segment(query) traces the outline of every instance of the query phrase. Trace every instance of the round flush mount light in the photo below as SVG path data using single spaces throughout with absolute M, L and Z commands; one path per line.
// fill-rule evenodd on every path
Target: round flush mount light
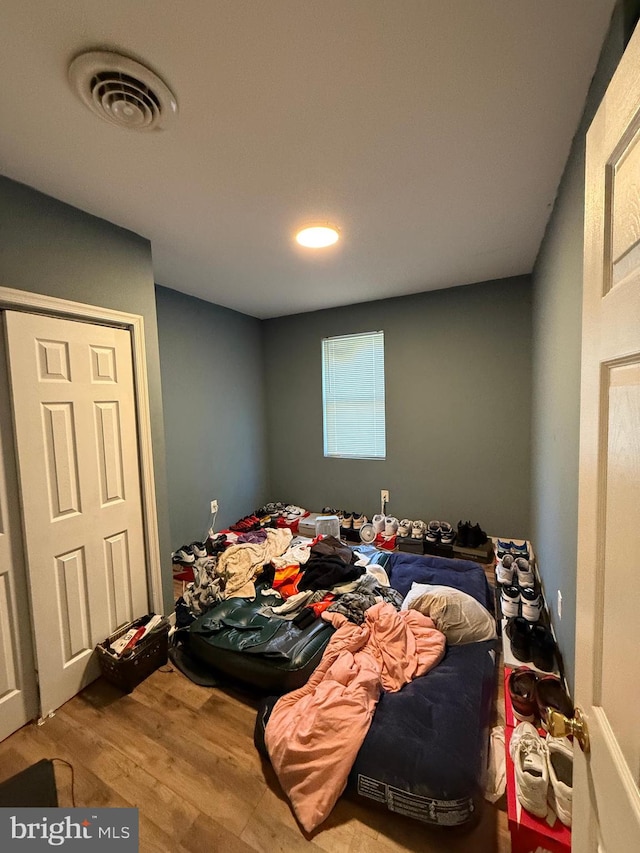
M 334 226 L 325 224 L 305 227 L 296 234 L 296 241 L 302 246 L 309 248 L 324 248 L 334 244 L 338 241 L 340 235 L 338 229 Z

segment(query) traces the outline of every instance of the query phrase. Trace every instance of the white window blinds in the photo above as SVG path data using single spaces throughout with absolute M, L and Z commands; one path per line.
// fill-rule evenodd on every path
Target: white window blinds
M 384 459 L 386 454 L 384 368 L 384 333 L 380 331 L 323 339 L 322 344 L 324 455 L 331 457 L 364 458 Z

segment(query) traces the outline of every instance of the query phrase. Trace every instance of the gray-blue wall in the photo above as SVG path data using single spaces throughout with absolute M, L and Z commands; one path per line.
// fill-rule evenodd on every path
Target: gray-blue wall
M 545 592 L 569 682 L 573 685 L 575 642 L 579 431 L 584 205 L 585 138 L 590 123 L 622 54 L 630 26 L 629 17 L 637 17 L 637 3 L 619 3 L 614 12 L 611 25 L 588 96 L 582 120 L 576 133 L 552 213 L 533 273 L 532 519 L 534 540 Z M 557 590 L 562 592 L 562 620 L 557 617 Z
M 266 491 L 265 421 L 261 324 L 259 320 L 162 287 L 156 288 L 161 367 L 164 387 L 164 409 L 167 450 L 167 471 L 171 538 L 174 548 L 201 538 L 207 526 L 211 499 L 218 499 L 217 530 L 232 523 L 264 502 Z
M 488 533 L 517 537 L 529 536 L 531 380 L 531 282 L 526 276 L 264 321 L 269 475 L 270 495 L 319 511 L 325 504 L 371 514 L 379 511 L 381 488 L 390 489 L 389 511 L 398 517 L 447 520 L 455 525 L 460 519 L 478 521 Z M 387 458 L 383 461 L 331 459 L 323 457 L 321 367 L 321 341 L 323 337 L 383 329 L 385 336 Z
M 163 573 L 163 589 L 165 608 L 169 612 L 173 602 L 172 590 L 165 466 L 165 448 L 154 285 L 150 243 L 143 238 L 8 179 L 0 176 L 0 283 L 4 286 L 142 315 L 144 319 L 157 505 L 161 553 L 166 560 Z

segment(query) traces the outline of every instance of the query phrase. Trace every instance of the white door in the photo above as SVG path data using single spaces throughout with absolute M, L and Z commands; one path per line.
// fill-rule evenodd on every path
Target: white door
M 31 622 L 22 545 L 22 526 L 18 499 L 7 370 L 1 311 L 0 314 L 0 741 L 38 715 L 39 709 L 35 668 L 31 636 Z
M 591 741 L 590 755 L 576 755 L 573 832 L 576 852 L 637 853 L 640 849 L 640 29 L 636 30 L 588 133 L 587 144 L 579 516 L 576 648 L 576 703 L 586 714 Z
M 130 335 L 124 330 L 63 319 L 6 311 L 7 346 L 25 538 L 26 561 L 31 598 L 42 716 L 48 715 L 99 674 L 93 648 L 117 626 L 148 611 L 148 602 Z

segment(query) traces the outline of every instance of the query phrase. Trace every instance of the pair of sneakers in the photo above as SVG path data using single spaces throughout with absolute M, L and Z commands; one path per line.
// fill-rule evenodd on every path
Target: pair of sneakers
M 500 603 L 502 614 L 506 619 L 521 616 L 530 623 L 536 623 L 540 619 L 543 609 L 542 596 L 535 586 L 520 587 L 515 585 L 508 585 L 501 588 Z
M 529 812 L 541 818 L 546 818 L 549 804 L 564 825 L 571 826 L 573 769 L 573 744 L 566 738 L 555 738 L 547 733 L 546 738 L 541 737 L 534 725 L 528 722 L 520 722 L 513 731 L 510 744 L 510 753 L 514 766 L 517 796 L 522 806 Z
M 529 560 L 530 556 L 529 549 L 526 541 L 517 542 L 517 543 L 511 540 L 502 540 L 498 538 L 496 542 L 496 551 L 499 559 L 508 554 L 514 557 L 523 557 Z
M 368 521 L 367 517 L 363 514 L 353 512 L 349 513 L 343 511 L 340 521 L 340 525 L 342 529 L 347 530 L 349 529 L 360 530 Z
M 451 524 L 445 521 L 431 520 L 427 526 L 426 535 L 426 540 L 431 543 L 453 544 L 456 535 Z
M 193 565 L 197 559 L 203 558 L 207 556 L 207 550 L 205 544 L 201 542 L 192 542 L 191 544 L 182 546 L 173 553 L 172 560 L 173 564 L 188 565 Z
M 518 584 L 521 587 L 526 587 L 533 586 L 535 581 L 535 575 L 533 562 L 527 558 L 521 557 L 516 557 L 508 554 L 498 559 L 496 566 L 496 580 L 501 586 Z
M 423 539 L 426 532 L 426 523 L 421 520 L 402 519 L 398 524 L 397 533 L 399 537 L 408 538 Z
M 485 544 L 488 540 L 487 534 L 481 527 L 479 523 L 473 524 L 469 521 L 463 522 L 460 520 L 457 526 L 457 541 L 460 546 L 476 549 Z
M 522 616 L 516 616 L 508 620 L 505 630 L 506 635 L 510 642 L 510 647 L 514 657 L 521 662 L 532 662 L 537 669 L 546 672 L 551 672 L 554 668 L 556 657 L 556 645 L 550 629 L 539 623 L 530 622 Z
M 386 538 L 390 538 L 397 535 L 407 535 L 400 532 L 400 527 L 405 524 L 405 521 L 399 522 L 397 518 L 392 516 L 386 516 L 382 514 L 377 514 L 372 517 L 372 523 L 376 536 L 381 535 Z

